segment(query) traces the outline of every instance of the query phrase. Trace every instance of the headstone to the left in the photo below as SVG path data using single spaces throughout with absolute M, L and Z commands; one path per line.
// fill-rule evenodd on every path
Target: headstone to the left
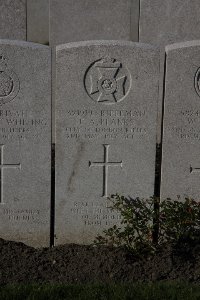
M 45 246 L 49 246 L 50 218 L 50 197 L 51 159 L 51 51 L 49 47 L 25 42 L 0 40 L 0 237 L 9 240 L 20 241 L 35 247 Z
M 26 13 L 26 0 L 1 0 L 0 3 L 0 39 L 5 39 L 22 40 L 26 40 L 26 18 L 27 20 Z

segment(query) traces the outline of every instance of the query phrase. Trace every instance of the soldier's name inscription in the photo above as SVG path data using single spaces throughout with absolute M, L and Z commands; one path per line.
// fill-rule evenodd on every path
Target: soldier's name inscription
M 137 110 L 71 110 L 67 111 L 67 115 L 66 122 L 67 126 L 65 127 L 66 135 L 66 139 L 79 139 L 77 138 L 93 139 L 102 137 L 105 138 L 123 138 L 127 139 L 132 138 L 137 134 L 146 134 L 148 130 L 144 125 L 142 121 L 146 117 L 147 113 L 146 109 L 139 109 Z

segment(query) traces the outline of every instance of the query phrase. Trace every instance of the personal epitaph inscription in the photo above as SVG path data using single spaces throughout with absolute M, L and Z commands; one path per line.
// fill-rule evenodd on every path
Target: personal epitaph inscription
M 0 204 L 4 204 L 3 193 L 3 170 L 6 169 L 21 169 L 21 164 L 8 164 L 4 163 L 4 155 L 3 151 L 4 149 L 4 145 L 0 145 Z
M 200 45 L 199 41 L 193 41 L 171 45 L 166 47 L 166 80 L 165 89 L 164 112 L 163 143 L 161 193 L 162 200 L 166 198 L 177 199 L 177 195 L 182 200 L 187 197 L 193 198 L 199 201 L 200 193 L 200 141 L 200 89 L 200 69 L 198 68 L 200 60 Z
M 86 73 L 85 78 L 85 87 L 88 94 L 92 100 L 106 104 L 114 104 L 119 102 L 125 99 L 129 92 L 131 87 L 131 77 L 130 73 L 127 68 L 123 67 L 122 64 L 114 59 L 107 57 L 96 62 L 91 65 Z
M 0 40 L 0 237 L 8 240 L 12 240 L 25 243 L 28 245 L 36 247 L 48 246 L 50 237 L 50 225 L 51 161 L 51 53 L 50 47 L 25 42 L 4 40 Z
M 103 167 L 103 192 L 102 197 L 108 197 L 108 173 L 109 167 L 119 167 L 120 165 L 121 169 L 123 165 L 122 161 L 118 162 L 110 162 L 109 159 L 109 149 L 110 145 L 103 145 L 104 147 L 104 161 L 102 162 L 93 162 L 89 161 L 89 167 Z
M 158 94 L 159 66 L 159 50 L 151 46 L 134 44 L 130 42 L 101 42 L 95 41 L 68 44 L 56 47 L 56 76 L 57 80 L 56 85 L 56 216 L 55 230 L 56 236 L 56 244 L 68 243 L 91 243 L 101 231 L 115 224 L 120 224 L 120 214 L 109 209 L 111 203 L 108 198 L 112 194 L 118 193 L 124 195 L 135 197 L 151 197 L 154 192 L 154 181 L 156 133 L 156 113 Z

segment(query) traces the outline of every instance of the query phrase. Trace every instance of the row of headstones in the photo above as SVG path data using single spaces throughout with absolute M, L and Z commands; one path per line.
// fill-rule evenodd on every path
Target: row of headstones
M 159 90 L 161 74 L 160 49 L 149 45 L 129 42 L 114 41 L 95 41 L 68 44 L 56 47 L 56 171 L 55 224 L 56 244 L 69 243 L 90 243 L 99 232 L 120 221 L 120 216 L 110 211 L 107 196 L 116 193 L 133 197 L 151 197 L 154 193 L 157 109 L 159 105 Z M 51 47 L 24 42 L 1 40 L 0 45 L 0 237 L 6 239 L 20 241 L 33 246 L 45 246 L 49 245 L 50 229 L 55 225 L 50 223 L 50 215 L 54 214 L 54 205 L 51 201 L 51 75 Z M 200 41 L 183 43 L 166 47 L 166 65 L 165 80 L 161 198 L 171 197 L 173 199 L 180 194 L 182 199 L 186 195 L 197 199 L 200 195 L 200 173 L 200 102 Z
M 199 22 L 200 9 L 199 0 L 129 0 L 27 0 L 0 0 L 0 38 L 5 39 L 9 39 L 26 40 L 44 44 L 57 45 L 63 43 L 84 40 L 98 40 L 102 39 L 115 40 L 130 40 L 132 41 L 165 45 L 176 42 L 200 39 Z

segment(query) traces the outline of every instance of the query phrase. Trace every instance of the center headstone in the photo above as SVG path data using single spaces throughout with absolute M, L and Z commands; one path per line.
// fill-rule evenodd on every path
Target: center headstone
M 154 195 L 154 180 L 156 141 L 156 125 L 159 75 L 159 50 L 149 45 L 141 45 L 131 42 L 97 41 L 67 44 L 56 48 L 56 173 L 56 243 L 90 243 L 102 230 L 120 222 L 120 216 L 109 209 L 110 203 L 107 197 L 115 193 L 133 197 L 149 197 Z
M 9 240 L 20 241 L 32 246 L 36 247 L 49 245 L 50 237 L 50 214 L 51 170 L 51 51 L 49 47 L 24 42 L 0 40 L 0 237 Z

